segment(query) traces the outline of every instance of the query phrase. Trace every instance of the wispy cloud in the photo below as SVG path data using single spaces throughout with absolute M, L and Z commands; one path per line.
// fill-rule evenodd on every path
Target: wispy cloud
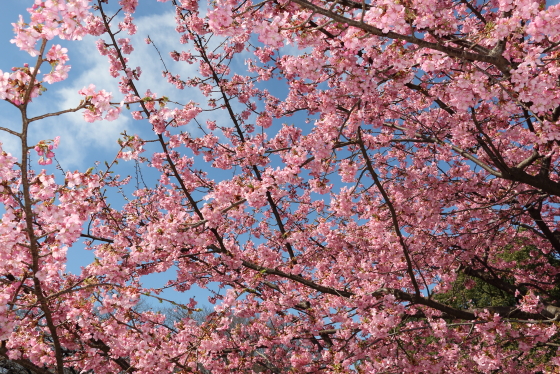
M 94 160 L 108 160 L 113 158 L 118 150 L 117 139 L 122 132 L 144 136 L 151 136 L 151 126 L 145 121 L 139 122 L 133 121 L 127 111 L 123 111 L 123 115 L 116 121 L 99 121 L 91 124 L 84 121 L 81 113 L 73 113 L 40 121 L 33 126 L 32 141 L 61 137 L 61 145 L 57 153 L 57 158 L 65 168 L 88 168 Z M 166 81 L 162 76 L 163 64 L 153 45 L 147 45 L 143 39 L 149 35 L 162 53 L 162 57 L 169 69 L 173 68 L 173 73 L 185 77 L 194 75 L 197 67 L 186 63 L 175 64 L 168 56 L 168 52 L 175 49 L 179 43 L 179 36 L 175 31 L 174 13 L 165 13 L 156 15 L 139 17 L 134 21 L 138 27 L 138 33 L 130 37 L 134 50 L 131 55 L 126 56 L 129 60 L 129 66 L 133 68 L 140 66 L 143 72 L 140 81 L 136 83 L 141 95 L 149 88 L 160 96 L 166 96 L 175 101 L 187 103 L 191 100 L 198 102 L 204 100 L 203 96 L 195 90 L 180 91 Z M 101 56 L 97 51 L 95 44 L 97 37 L 87 37 L 81 42 L 68 44 L 71 60 L 71 80 L 51 87 L 52 92 L 47 92 L 38 104 L 43 113 L 72 108 L 79 104 L 80 96 L 76 93 L 83 87 L 94 84 L 97 88 L 112 92 L 115 102 L 121 101 L 123 96 L 118 89 L 118 79 L 109 76 L 109 64 L 106 56 Z M 115 18 L 115 25 L 120 20 Z M 122 33 L 118 37 L 126 37 Z

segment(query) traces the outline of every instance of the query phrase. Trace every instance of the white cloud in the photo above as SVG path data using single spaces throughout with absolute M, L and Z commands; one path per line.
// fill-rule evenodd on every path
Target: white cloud
M 138 134 L 145 137 L 153 137 L 150 123 L 133 121 L 126 109 L 117 121 L 99 121 L 92 123 L 85 122 L 81 113 L 72 113 L 39 121 L 33 125 L 32 142 L 61 136 L 61 144 L 56 156 L 65 169 L 77 168 L 81 169 L 89 167 L 94 160 L 112 160 L 118 150 L 117 140 L 120 133 L 126 130 L 129 134 Z M 205 99 L 197 90 L 187 90 L 179 91 L 160 75 L 164 67 L 153 45 L 147 45 L 143 39 L 148 35 L 155 42 L 166 64 L 173 74 L 179 74 L 183 77 L 196 75 L 196 66 L 185 63 L 174 63 L 168 56 L 168 52 L 175 49 L 179 43 L 179 35 L 175 31 L 175 22 L 173 12 L 150 16 L 138 17 L 135 21 L 139 32 L 133 36 L 119 34 L 118 37 L 130 37 L 134 50 L 131 55 L 127 55 L 131 69 L 141 65 L 142 73 L 140 81 L 135 83 L 142 96 L 148 88 L 160 96 L 168 96 L 174 101 L 185 103 L 191 101 L 200 102 Z M 98 90 L 103 89 L 113 93 L 114 102 L 122 101 L 122 95 L 118 88 L 119 78 L 112 78 L 109 74 L 109 64 L 106 56 L 102 56 L 98 53 L 95 43 L 98 37 L 87 37 L 80 42 L 68 43 L 68 47 L 71 59 L 69 63 L 72 67 L 70 80 L 48 87 L 49 91 L 34 104 L 34 112 L 45 113 L 76 107 L 81 97 L 76 93 L 82 88 L 94 84 Z M 119 19 L 113 22 L 115 26 Z M 105 34 L 104 39 L 109 40 Z

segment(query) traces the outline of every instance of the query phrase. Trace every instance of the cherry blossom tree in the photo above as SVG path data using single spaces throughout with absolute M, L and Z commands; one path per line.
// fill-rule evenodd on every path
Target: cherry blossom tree
M 164 66 L 163 78 L 178 89 L 174 98 L 141 91 L 142 67 L 131 66 L 127 56 L 135 51 L 129 36 L 140 32 L 134 21 L 138 0 L 38 0 L 14 26 L 14 44 L 30 54 L 30 63 L 0 74 L 0 97 L 22 112 L 20 128 L 0 128 L 21 142 L 21 155 L 0 154 L 0 197 L 3 208 L 0 231 L 0 355 L 11 364 L 34 373 L 308 372 L 313 373 L 517 373 L 558 372 L 560 364 L 560 242 L 558 217 L 560 213 L 560 6 L 532 0 L 335 0 L 217 0 L 208 4 L 190 0 L 173 0 L 164 4 L 175 12 L 177 51 L 161 51 L 180 63 L 197 66 L 197 75 L 183 77 Z M 126 135 L 113 162 L 57 177 L 51 165 L 60 139 L 29 143 L 29 134 L 45 118 L 81 111 L 86 122 L 115 119 L 130 114 L 151 136 Z M 75 107 L 32 117 L 27 110 L 48 84 L 59 84 L 69 76 L 67 50 L 58 39 L 77 40 L 86 35 L 98 36 L 97 49 L 110 63 L 110 75 L 119 81 L 120 94 L 91 85 L 77 92 Z M 168 307 L 181 309 L 180 318 L 166 319 L 165 313 L 135 308 L 143 296 L 166 302 L 141 276 L 176 269 L 168 284 L 185 293 L 194 285 L 214 290 L 214 310 L 201 323 L 196 317 L 201 305 L 169 301 Z M 143 188 L 134 188 L 110 171 L 120 159 L 160 176 Z M 78 275 L 65 272 L 67 250 L 84 242 L 96 259 Z M 117 209 L 110 204 L 110 191 L 131 189 Z M 198 103 L 189 100 L 188 89 L 198 89 L 208 100 Z

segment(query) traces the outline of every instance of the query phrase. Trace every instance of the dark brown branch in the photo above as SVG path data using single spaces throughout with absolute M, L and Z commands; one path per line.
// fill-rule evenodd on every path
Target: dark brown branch
M 488 63 L 494 65 L 506 76 L 510 75 L 509 70 L 511 70 L 511 63 L 502 56 L 492 56 L 489 54 L 482 54 L 469 52 L 464 49 L 460 49 L 449 47 L 436 43 L 428 42 L 411 35 L 407 35 L 399 34 L 391 31 L 384 33 L 380 28 L 345 17 L 335 12 L 329 11 L 305 0 L 293 0 L 293 2 L 304 8 L 325 16 L 330 18 L 337 22 L 358 28 L 377 36 L 398 40 L 402 40 L 421 47 L 439 51 L 451 56 L 469 61 L 478 61 Z
M 111 352 L 111 348 L 105 343 L 99 339 L 94 339 L 92 338 L 87 342 L 90 347 L 98 349 L 103 352 L 104 356 L 109 358 L 122 368 L 125 372 L 129 373 L 137 370 L 127 362 L 127 360 L 121 357 L 116 358 L 112 358 Z
M 444 141 L 437 138 L 422 134 L 416 133 L 413 135 L 427 143 L 432 143 L 444 146 L 450 147 L 454 151 L 460 155 L 471 161 L 485 170 L 492 175 L 499 177 L 503 177 L 502 173 L 493 169 L 493 168 L 480 160 L 468 152 L 452 144 L 444 142 Z M 389 124 L 386 123 L 385 126 L 397 129 L 406 133 L 410 132 L 406 128 L 399 125 L 393 123 Z
M 33 274 L 34 293 L 40 306 L 45 318 L 47 327 L 51 335 L 55 355 L 57 374 L 64 374 L 63 352 L 48 301 L 44 296 L 41 282 L 37 276 L 40 268 L 39 263 L 40 259 L 38 238 L 35 236 L 34 219 L 35 215 L 33 209 L 34 202 L 31 196 L 30 189 L 31 183 L 29 179 L 27 153 L 29 148 L 27 143 L 29 127 L 29 120 L 27 116 L 27 107 L 30 96 L 35 84 L 35 79 L 43 60 L 43 54 L 47 43 L 47 39 L 43 39 L 38 57 L 32 74 L 22 103 L 19 107 L 22 119 L 21 146 L 21 180 L 24 204 L 23 209 L 25 213 L 25 230 L 27 234 L 29 242 L 29 248 L 32 260 L 31 267 Z
M 481 280 L 488 284 L 489 284 L 511 295 L 515 295 L 516 288 L 515 286 L 507 283 L 496 277 L 490 275 L 486 273 L 476 270 L 469 266 L 460 266 L 458 271 L 462 271 L 465 275 L 473 277 Z
M 554 110 L 552 114 L 551 122 L 557 122 L 560 117 L 560 106 L 557 106 Z
M 338 3 L 338 4 L 354 9 L 363 9 L 367 10 L 371 9 L 371 5 L 370 4 L 366 4 L 362 2 L 357 2 L 350 0 L 339 0 Z
M 4 127 L 0 127 L 0 131 L 2 131 L 6 132 L 10 134 L 18 137 L 21 138 L 21 134 L 17 132 L 10 129 Z
M 22 102 L 20 106 L 23 110 L 26 110 L 28 103 L 35 85 L 36 76 L 37 76 L 40 70 L 40 67 L 44 61 L 43 58 L 43 54 L 45 50 L 47 43 L 47 39 L 42 39 L 41 46 L 39 51 L 34 69 L 30 77 Z
M 487 154 L 494 162 L 495 166 L 502 171 L 507 171 L 509 168 L 506 162 L 501 156 L 499 150 L 495 147 L 491 138 L 484 132 L 480 123 L 476 117 L 475 109 L 471 107 L 471 118 L 477 129 L 480 135 L 476 136 L 477 141 L 481 146 Z M 484 142 L 482 138 L 486 139 Z
M 528 157 L 519 163 L 516 167 L 518 169 L 522 170 L 531 165 L 538 159 L 543 157 L 537 151 L 533 151 L 533 153 Z
M 487 22 L 483 16 L 471 3 L 466 0 L 461 0 L 461 3 L 465 4 L 474 15 L 485 24 L 487 23 Z
M 415 277 L 408 246 L 407 246 L 401 231 L 396 211 L 391 200 L 380 181 L 367 154 L 367 151 L 361 136 L 361 130 L 358 128 L 358 133 L 359 143 L 363 158 L 366 164 L 366 167 L 371 175 L 376 185 L 383 197 L 391 213 L 392 223 L 402 248 L 407 264 L 407 272 L 413 285 L 417 298 L 421 295 L 419 286 Z
M 201 51 L 201 56 L 206 64 L 210 67 L 213 79 L 220 91 L 224 104 L 235 127 L 241 142 L 245 143 L 245 139 L 243 132 L 234 112 L 229 99 L 220 82 L 221 81 L 216 72 L 210 60 L 206 54 L 199 36 L 198 35 L 196 41 L 197 41 Z M 272 211 L 278 226 L 279 230 L 283 237 L 285 237 L 286 231 L 276 203 L 274 201 L 270 192 L 266 190 L 267 201 Z M 284 244 L 291 260 L 295 263 L 295 254 L 291 244 L 289 242 L 285 242 Z M 256 165 L 252 165 L 252 169 L 256 177 L 259 181 L 263 181 L 259 170 Z
M 425 89 L 418 85 L 410 83 L 406 83 L 405 86 L 409 88 L 419 92 L 425 96 L 433 100 L 439 107 L 447 112 L 451 115 L 455 115 L 455 111 L 451 108 L 448 105 L 438 98 L 433 98 L 433 96 Z
M 84 108 L 87 106 L 87 102 L 83 102 L 78 106 L 74 108 L 60 111 L 58 112 L 50 113 L 31 118 L 27 121 L 31 122 L 39 120 L 50 117 L 62 115 L 62 114 L 75 112 Z
M 86 238 L 99 241 L 103 241 L 109 243 L 113 243 L 113 241 L 112 239 L 108 239 L 94 236 L 87 234 L 82 234 L 79 236 Z
M 447 143 L 437 138 L 417 133 L 414 135 L 419 139 L 423 140 L 427 143 L 434 143 L 444 146 L 448 146 L 454 151 L 482 168 L 492 175 L 508 180 L 524 183 L 541 190 L 551 195 L 560 196 L 560 183 L 552 180 L 549 177 L 538 174 L 534 176 L 527 173 L 522 169 L 515 167 L 510 167 L 507 171 L 503 172 L 497 171 L 468 152 L 452 144 Z M 385 124 L 385 126 L 401 130 L 406 133 L 407 129 L 399 125 L 393 124 Z
M 543 219 L 540 211 L 542 206 L 540 202 L 536 208 L 533 204 L 527 208 L 527 211 L 536 224 L 539 228 L 543 234 L 551 244 L 558 254 L 560 254 L 560 242 L 556 235 L 553 233 Z

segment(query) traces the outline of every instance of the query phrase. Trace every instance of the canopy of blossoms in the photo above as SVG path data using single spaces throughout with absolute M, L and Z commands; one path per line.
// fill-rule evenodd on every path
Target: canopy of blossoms
M 194 76 L 182 76 L 165 68 L 162 78 L 178 89 L 174 98 L 138 89 L 143 69 L 130 65 L 128 55 L 136 53 L 129 37 L 139 32 L 134 18 L 138 0 L 37 0 L 14 25 L 14 44 L 29 55 L 29 63 L 0 74 L 0 97 L 22 113 L 19 127 L 0 127 L 21 145 L 21 155 L 0 151 L 0 357 L 33 373 L 381 373 L 515 373 L 558 372 L 560 364 L 560 211 L 560 6 L 532 0 L 310 0 L 218 1 L 175 0 L 165 3 L 175 14 L 177 50 L 162 51 L 178 62 L 198 67 Z M 52 165 L 59 138 L 31 144 L 28 137 L 43 120 L 79 110 L 87 124 L 130 114 L 144 133 L 125 136 L 114 161 L 82 171 L 67 172 L 62 180 Z M 119 81 L 120 94 L 90 85 L 75 93 L 76 107 L 31 117 L 28 110 L 47 84 L 63 84 L 69 75 L 68 51 L 59 40 L 78 40 L 87 35 L 98 36 L 97 51 L 111 62 L 108 74 Z M 167 302 L 140 277 L 161 272 L 171 273 L 168 285 L 185 294 L 193 286 L 211 289 L 215 308 L 203 321 L 194 318 L 200 304 Z M 96 259 L 78 274 L 66 273 L 67 250 L 84 242 Z M 119 159 L 156 177 L 142 189 L 111 173 Z M 137 306 L 142 297 L 160 300 L 181 312 L 174 316 Z M 120 204 L 110 204 L 110 191 L 127 191 Z M 198 89 L 207 100 L 196 104 L 186 90 Z M 283 85 L 285 93 L 277 94 L 274 85 Z M 486 290 L 498 296 L 482 299 Z

